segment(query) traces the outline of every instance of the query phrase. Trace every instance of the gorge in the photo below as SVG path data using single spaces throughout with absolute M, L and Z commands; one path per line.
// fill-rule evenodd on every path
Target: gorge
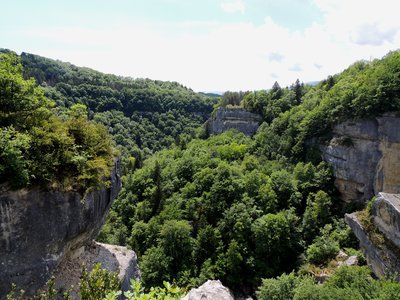
M 182 287 L 198 287 L 212 279 L 206 286 L 222 284 L 232 290 L 226 297 L 256 297 L 267 300 L 271 293 L 284 293 L 278 286 L 286 281 L 293 282 L 288 299 L 302 299 L 311 294 L 345 295 L 350 298 L 371 297 L 391 286 L 383 276 L 397 271 L 399 169 L 400 164 L 398 80 L 400 72 L 400 52 L 392 52 L 381 60 L 355 63 L 343 72 L 312 86 L 298 82 L 282 89 L 276 82 L 270 90 L 230 94 L 223 103 L 216 95 L 199 94 L 177 83 L 118 77 L 25 53 L 20 56 L 5 51 L 0 58 L 0 82 L 7 86 L 20 86 L 23 93 L 8 92 L 1 100 L 0 123 L 0 175 L 2 191 L 0 198 L 0 277 L 2 297 L 7 295 L 13 282 L 32 294 L 54 274 L 65 279 L 64 283 L 56 279 L 57 288 L 68 288 L 68 272 L 85 260 L 96 263 L 105 252 L 110 253 L 109 270 L 119 272 L 126 288 L 129 277 L 139 277 L 136 259 L 140 264 L 143 293 L 163 288 L 175 291 L 175 287 L 163 282 L 175 282 Z M 344 263 L 338 255 L 352 257 L 363 265 L 363 257 L 343 217 L 345 213 L 361 209 L 374 195 L 378 198 L 362 212 L 346 215 L 346 220 L 360 240 L 367 262 L 381 279 L 373 280 L 366 266 L 336 267 Z M 340 276 L 350 287 L 352 278 L 365 282 L 368 289 L 349 288 L 335 285 Z M 120 270 L 124 258 L 128 269 Z M 27 116 L 19 112 L 33 111 Z M 318 286 L 316 280 L 326 281 Z

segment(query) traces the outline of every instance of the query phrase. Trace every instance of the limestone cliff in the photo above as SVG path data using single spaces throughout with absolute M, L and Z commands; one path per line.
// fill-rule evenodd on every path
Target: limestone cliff
M 372 218 L 373 226 L 380 232 L 379 239 L 374 232 L 374 238 L 371 237 L 371 228 L 365 228 L 360 221 L 357 213 L 350 214 L 345 217 L 347 223 L 351 228 L 360 242 L 360 246 L 369 264 L 376 275 L 380 277 L 390 276 L 394 275 L 398 276 L 400 273 L 400 242 L 399 238 L 400 218 L 400 196 L 392 194 L 380 193 L 373 204 L 372 211 Z
M 254 134 L 257 130 L 262 119 L 260 115 L 252 113 L 242 108 L 218 108 L 215 114 L 212 118 L 208 120 L 208 124 L 207 124 L 210 134 L 219 134 L 227 131 L 230 129 L 235 129 L 245 134 L 250 136 Z
M 363 202 L 382 191 L 390 193 L 400 193 L 400 118 L 394 114 L 387 114 L 382 117 L 345 122 L 334 127 L 333 132 L 333 138 L 325 145 L 321 146 L 323 158 L 333 166 L 336 186 L 342 195 L 342 199 L 347 202 Z
M 0 298 L 8 293 L 12 282 L 23 288 L 29 293 L 32 293 L 47 281 L 55 269 L 65 257 L 94 239 L 103 223 L 106 215 L 121 187 L 119 162 L 116 162 L 114 170 L 111 176 L 111 187 L 96 191 L 92 191 L 83 197 L 77 192 L 64 192 L 53 190 L 43 190 L 35 188 L 3 193 L 0 196 Z

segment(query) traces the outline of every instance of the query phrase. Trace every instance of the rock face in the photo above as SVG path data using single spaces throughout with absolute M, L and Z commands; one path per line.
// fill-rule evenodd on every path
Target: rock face
M 77 255 L 72 255 L 63 260 L 56 270 L 53 275 L 55 278 L 55 287 L 58 289 L 73 287 L 71 295 L 73 300 L 78 300 L 78 290 L 81 274 L 82 264 L 84 263 L 88 271 L 91 271 L 94 265 L 100 263 L 102 268 L 109 270 L 107 271 L 117 272 L 122 283 L 121 287 L 122 291 L 127 291 L 130 287 L 130 278 L 140 278 L 140 271 L 137 262 L 137 257 L 134 251 L 130 250 L 125 247 L 105 244 L 94 242 L 84 247 L 82 252 Z
M 114 170 L 112 174 L 110 187 L 88 193 L 84 198 L 77 192 L 43 191 L 37 188 L 4 193 L 0 195 L 0 298 L 7 294 L 12 283 L 26 290 L 29 295 L 45 284 L 55 269 L 65 257 L 88 243 L 94 238 L 105 221 L 105 217 L 110 207 L 121 188 L 120 171 L 119 161 L 116 161 Z
M 208 129 L 211 134 L 219 134 L 227 131 L 230 129 L 235 129 L 249 136 L 253 135 L 257 130 L 262 119 L 260 115 L 252 113 L 242 108 L 218 108 L 218 109 L 214 117 L 210 118 L 208 122 Z
M 372 213 L 374 217 L 374 223 L 382 233 L 398 247 L 400 248 L 400 195 L 396 194 L 380 193 L 374 203 Z
M 333 166 L 336 186 L 342 195 L 342 199 L 347 202 L 363 202 L 380 192 L 384 191 L 390 193 L 400 193 L 400 118 L 394 114 L 387 114 L 383 116 L 371 119 L 365 119 L 355 122 L 347 122 L 337 125 L 333 130 L 333 137 L 328 144 L 320 147 L 323 154 L 323 158 Z
M 141 278 L 141 273 L 139 267 L 137 263 L 137 257 L 135 252 L 125 247 L 121 246 L 111 245 L 99 243 L 95 243 L 101 248 L 103 248 L 105 253 L 110 254 L 116 260 L 117 264 L 117 268 L 113 269 L 111 268 L 107 268 L 107 264 L 104 263 L 107 259 L 100 260 L 95 263 L 101 263 L 103 267 L 104 267 L 111 271 L 118 272 L 121 283 L 121 291 L 128 291 L 130 288 L 130 279 Z M 95 259 L 99 259 L 97 255 Z
M 229 289 L 223 286 L 219 280 L 209 280 L 199 287 L 195 289 L 190 290 L 190 292 L 181 300 L 234 300 L 233 296 Z
M 382 277 L 395 274 L 400 274 L 400 257 L 399 242 L 398 235 L 399 237 L 400 215 L 399 209 L 400 201 L 400 196 L 386 193 L 380 193 L 372 208 L 372 215 L 375 226 L 380 230 L 387 240 L 383 241 L 379 245 L 375 244 L 370 238 L 357 217 L 357 213 L 347 214 L 345 217 L 346 222 L 351 228 L 360 242 L 360 246 L 364 253 L 367 261 L 377 276 Z

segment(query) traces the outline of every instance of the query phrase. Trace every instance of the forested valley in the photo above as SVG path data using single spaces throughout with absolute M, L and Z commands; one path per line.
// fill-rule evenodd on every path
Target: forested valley
M 103 160 L 118 155 L 123 159 L 123 187 L 97 239 L 101 242 L 128 246 L 137 253 L 142 274 L 142 285 L 147 289 L 170 282 L 184 288 L 198 287 L 208 279 L 218 279 L 238 295 L 250 295 L 263 299 L 396 299 L 400 292 L 400 286 L 391 280 L 374 280 L 367 266 L 336 268 L 338 250 L 357 256 L 361 264 L 365 263 L 357 241 L 343 218 L 345 212 L 354 211 L 354 206 L 343 204 L 334 186 L 333 170 L 321 157 L 319 145 L 330 137 L 333 126 L 345 120 L 376 116 L 388 111 L 400 111 L 400 52 L 391 52 L 380 60 L 356 62 L 341 73 L 328 77 L 312 87 L 297 80 L 289 87 L 281 87 L 276 83 L 262 91 L 228 92 L 220 97 L 197 93 L 177 83 L 119 77 L 26 53 L 17 58 L 4 49 L 2 71 L 6 69 L 7 56 L 20 61 L 23 67 L 23 77 L 39 96 L 41 109 L 27 121 L 45 123 L 48 129 L 46 134 L 35 131 L 28 137 L 23 136 L 31 123 L 18 128 L 13 122 L 12 108 L 1 115 L 2 134 L 0 141 L 16 151 L 0 152 L 0 178 L 3 182 L 10 176 L 21 176 L 21 183 L 17 187 L 29 185 L 28 174 L 38 174 L 38 157 L 25 157 L 30 139 L 45 140 L 53 125 L 47 122 L 49 114 L 59 129 L 51 137 L 70 126 L 82 136 L 92 136 L 91 132 L 97 132 L 86 151 L 80 152 L 78 146 L 73 160 L 61 155 L 56 166 L 48 166 L 47 176 L 32 183 L 64 182 L 61 178 L 53 176 L 66 160 L 71 166 L 72 174 L 95 187 L 103 173 L 97 174 L 98 164 L 107 169 Z M 209 135 L 205 122 L 216 108 L 221 107 L 241 106 L 262 116 L 263 122 L 255 135 L 251 138 L 234 130 L 218 135 Z M 81 164 L 75 158 L 85 156 L 87 151 L 95 152 L 93 164 L 82 170 L 74 170 Z M 333 274 L 324 285 L 317 284 L 317 275 L 323 272 Z M 43 152 L 51 143 L 41 143 L 35 153 Z M 79 133 L 80 124 L 90 128 L 89 132 Z M 60 143 L 66 149 L 74 143 Z M 16 158 L 20 158 L 15 165 L 8 164 Z M 106 139 L 106 129 L 113 141 Z M 106 143 L 97 148 L 100 140 Z M 15 143 L 9 145 L 10 136 Z M 29 160 L 25 167 L 24 159 Z

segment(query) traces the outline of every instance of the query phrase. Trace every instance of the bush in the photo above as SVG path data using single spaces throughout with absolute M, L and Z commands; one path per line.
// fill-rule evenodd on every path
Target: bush
M 119 290 L 120 284 L 117 274 L 106 270 L 101 268 L 101 264 L 96 264 L 93 269 L 89 274 L 83 264 L 82 271 L 82 277 L 81 281 L 79 285 L 79 296 L 81 300 L 96 300 L 103 299 L 108 294 Z
M 338 242 L 334 241 L 328 237 L 317 237 L 314 242 L 314 243 L 310 245 L 306 251 L 306 255 L 308 260 L 313 264 L 322 265 L 327 263 L 329 259 L 333 259 L 340 249 Z
M 313 285 L 313 280 L 308 277 L 302 277 L 296 276 L 293 272 L 288 275 L 284 274 L 280 276 L 275 279 L 263 279 L 262 284 L 257 293 L 258 299 L 263 300 L 289 300 L 293 299 L 295 293 L 297 288 L 301 285 L 306 285 L 304 284 Z

